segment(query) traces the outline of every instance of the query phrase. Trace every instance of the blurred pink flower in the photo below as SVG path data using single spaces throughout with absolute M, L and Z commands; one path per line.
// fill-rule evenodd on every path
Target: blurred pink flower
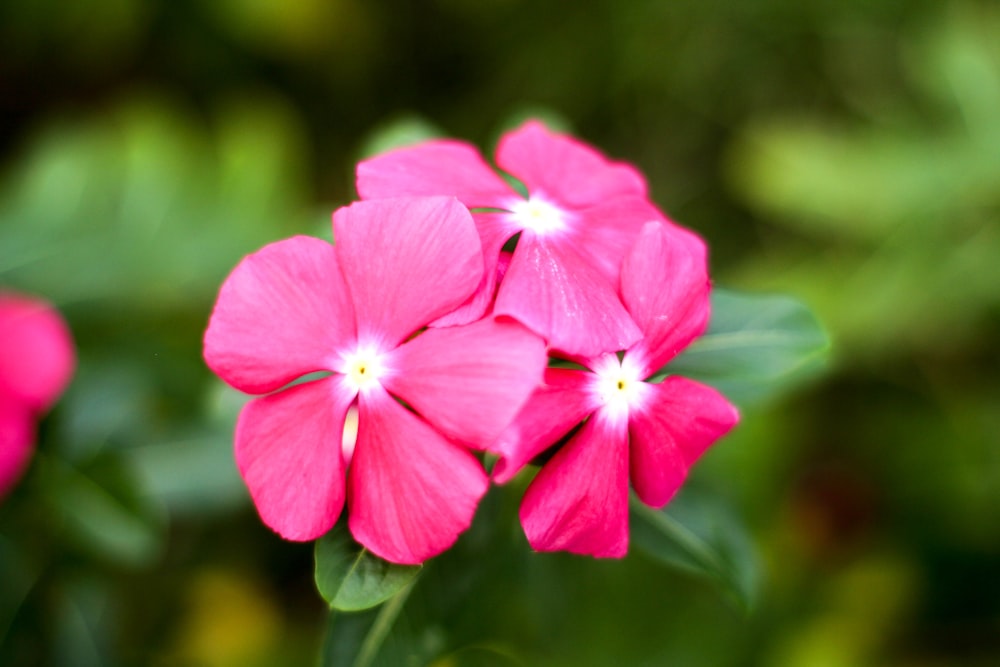
M 714 389 L 678 376 L 669 376 L 660 383 L 644 382 L 704 331 L 709 317 L 709 285 L 704 244 L 697 236 L 676 226 L 653 222 L 646 225 L 622 266 L 621 293 L 624 305 L 645 336 L 626 350 L 622 358 L 612 353 L 581 361 L 590 371 L 565 368 L 547 368 L 543 385 L 493 447 L 500 456 L 493 473 L 497 482 L 504 482 L 583 421 L 582 426 L 541 469 L 526 491 L 520 510 L 521 521 L 532 548 L 542 551 L 562 550 L 603 557 L 621 557 L 627 552 L 629 480 L 643 503 L 662 508 L 679 489 L 689 469 L 704 451 L 738 422 L 738 412 Z
M 315 238 L 297 237 L 272 244 L 245 258 L 223 284 L 205 335 L 205 359 L 212 370 L 238 390 L 265 395 L 246 404 L 236 428 L 236 461 L 264 523 L 289 540 L 312 540 L 332 528 L 347 501 L 351 534 L 381 558 L 400 563 L 418 563 L 448 548 L 467 526 L 489 483 L 481 464 L 466 447 L 483 449 L 497 438 L 540 382 L 546 360 L 543 341 L 517 323 L 485 320 L 466 326 L 421 330 L 462 303 L 473 293 L 484 271 L 481 247 L 469 212 L 451 197 L 421 197 L 359 202 L 334 213 L 335 246 Z M 357 405 L 357 442 L 342 447 L 345 419 L 351 405 Z M 331 375 L 286 388 L 287 383 L 319 370 Z
M 35 438 L 36 420 L 48 410 L 65 388 L 71 378 L 75 364 L 75 355 L 71 334 L 59 313 L 44 301 L 7 292 L 0 292 L 0 497 L 6 494 L 21 476 L 30 459 Z
M 363 199 L 405 195 L 453 195 L 472 210 L 484 249 L 486 271 L 472 299 L 445 320 L 444 324 L 466 323 L 482 317 L 495 297 L 494 314 L 511 316 L 545 338 L 551 347 L 568 355 L 591 356 L 628 347 L 642 335 L 616 295 L 621 261 L 644 223 L 665 218 L 648 200 L 645 181 L 638 171 L 626 164 L 611 162 L 589 146 L 569 137 L 553 133 L 536 120 L 502 136 L 495 156 L 498 167 L 520 179 L 529 192 L 526 200 L 483 160 L 473 145 L 451 140 L 438 140 L 396 150 L 361 162 L 357 168 L 357 190 Z M 496 267 L 503 245 L 516 234 L 521 234 L 504 277 L 498 288 Z

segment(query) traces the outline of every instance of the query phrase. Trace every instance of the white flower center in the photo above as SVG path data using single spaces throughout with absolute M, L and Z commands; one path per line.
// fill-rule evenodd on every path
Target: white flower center
M 373 349 L 361 349 L 353 354 L 345 357 L 342 369 L 347 382 L 360 393 L 377 385 L 385 370 L 381 355 Z
M 627 418 L 630 407 L 637 407 L 641 401 L 646 386 L 633 364 L 620 362 L 615 354 L 607 354 L 594 365 L 595 377 L 593 389 L 599 402 L 605 407 L 612 416 Z
M 538 234 L 544 234 L 565 229 L 567 225 L 567 214 L 559 208 L 542 199 L 535 199 L 519 200 L 510 204 L 510 210 L 514 218 L 522 228 L 533 231 Z

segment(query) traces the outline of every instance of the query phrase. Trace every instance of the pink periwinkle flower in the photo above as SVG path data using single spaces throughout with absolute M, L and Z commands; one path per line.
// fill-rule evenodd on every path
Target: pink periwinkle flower
M 22 475 L 30 459 L 35 438 L 36 420 L 50 408 L 69 382 L 75 365 L 75 354 L 71 334 L 59 313 L 47 303 L 32 297 L 0 292 L 0 497 L 4 496 Z
M 536 120 L 502 136 L 495 156 L 498 167 L 519 179 L 527 187 L 528 197 L 524 198 L 487 164 L 472 145 L 454 140 L 435 140 L 389 152 L 360 163 L 357 168 L 357 190 L 363 199 L 405 195 L 453 195 L 472 210 L 484 249 L 486 273 L 471 300 L 439 324 L 465 323 L 482 317 L 496 297 L 492 313 L 512 317 L 545 338 L 552 348 L 569 355 L 592 356 L 629 347 L 642 335 L 617 296 L 620 263 L 645 222 L 665 219 L 648 200 L 645 181 L 639 172 L 627 164 L 611 162 L 594 149 L 570 137 L 553 133 Z M 496 266 L 506 241 L 520 234 L 504 278 L 497 288 Z
M 494 480 L 504 482 L 583 421 L 581 428 L 545 463 L 526 491 L 519 516 L 530 544 L 539 551 L 563 550 L 602 557 L 623 557 L 627 551 L 629 482 L 644 504 L 662 508 L 679 489 L 693 463 L 739 420 L 737 410 L 716 390 L 679 376 L 669 376 L 660 383 L 645 382 L 705 330 L 709 315 L 709 285 L 704 244 L 696 235 L 674 225 L 648 222 L 622 266 L 621 295 L 626 308 L 644 336 L 626 350 L 621 358 L 613 352 L 581 361 L 590 371 L 568 368 L 547 368 L 544 382 L 494 447 L 500 457 L 494 470 Z
M 316 238 L 296 237 L 271 244 L 242 260 L 223 284 L 205 335 L 204 355 L 209 367 L 234 388 L 253 394 L 268 394 L 248 402 L 239 417 L 235 438 L 236 462 L 263 522 L 291 541 L 317 539 L 333 526 L 347 501 L 349 528 L 356 539 L 378 556 L 397 563 L 419 563 L 449 547 L 468 526 L 489 481 L 480 463 L 468 448 L 483 449 L 499 436 L 541 381 L 546 359 L 543 341 L 520 324 L 487 319 L 464 326 L 425 329 L 427 325 L 461 305 L 476 289 L 484 270 L 481 245 L 469 212 L 453 197 L 421 197 L 359 202 L 334 212 L 335 246 Z M 342 447 L 345 419 L 352 405 L 357 409 L 357 437 L 353 449 Z M 323 370 L 328 376 L 287 386 L 292 381 Z

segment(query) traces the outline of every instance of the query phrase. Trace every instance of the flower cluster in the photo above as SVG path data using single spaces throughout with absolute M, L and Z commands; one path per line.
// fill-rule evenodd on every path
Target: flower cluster
M 38 299 L 17 294 L 0 292 L 0 497 L 4 496 L 22 475 L 31 457 L 36 421 L 51 406 L 70 380 L 75 363 L 74 347 L 68 328 L 58 313 L 48 304 Z
M 256 397 L 242 411 L 236 429 L 236 461 L 263 521 L 285 538 L 310 541 L 330 530 L 346 506 L 352 536 L 375 554 L 397 563 L 418 563 L 448 548 L 468 525 L 490 481 L 476 452 L 495 452 L 494 481 L 505 482 L 542 453 L 565 440 L 528 487 L 520 513 L 526 536 L 535 549 L 621 557 L 627 549 L 629 485 L 647 505 L 663 506 L 679 488 L 695 459 L 738 421 L 735 409 L 713 389 L 679 377 L 646 382 L 706 328 L 709 310 L 705 246 L 698 237 L 668 221 L 648 199 L 644 178 L 632 167 L 610 161 L 588 146 L 531 121 L 501 138 L 496 166 L 520 180 L 528 194 L 524 197 L 467 144 L 445 139 L 385 153 L 357 165 L 357 187 L 362 200 L 333 213 L 335 244 L 303 236 L 277 242 L 245 258 L 223 284 L 205 336 L 205 361 L 225 382 Z M 357 437 L 344 436 L 349 412 L 357 411 Z

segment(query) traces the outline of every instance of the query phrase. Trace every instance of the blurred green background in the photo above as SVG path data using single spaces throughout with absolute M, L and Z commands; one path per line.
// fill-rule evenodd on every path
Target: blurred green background
M 487 148 L 516 120 L 538 113 L 645 172 L 658 205 L 709 240 L 715 283 L 736 289 L 786 292 L 809 302 L 832 335 L 834 356 L 827 373 L 778 400 L 743 405 L 744 423 L 704 459 L 693 481 L 729 503 L 747 524 L 762 568 L 755 606 L 744 615 L 702 581 L 664 570 L 638 553 L 619 563 L 530 554 L 514 518 L 517 488 L 491 493 L 469 537 L 434 564 L 436 586 L 415 595 L 402 621 L 437 665 L 645 665 L 801 667 L 1000 665 L 1000 191 L 1000 9 L 995 2 L 918 0 L 595 0 L 573 3 L 518 0 L 363 1 L 359 0 L 90 0 L 5 0 L 0 12 L 0 286 L 47 297 L 66 315 L 78 343 L 79 369 L 68 392 L 43 424 L 30 473 L 0 507 L 0 665 L 188 665 L 208 667 L 315 664 L 327 616 L 312 584 L 312 546 L 284 543 L 259 523 L 231 461 L 231 430 L 243 398 L 222 386 L 201 363 L 200 339 L 219 284 L 243 255 L 291 233 L 328 234 L 329 212 L 353 198 L 353 164 L 377 142 L 430 131 L 465 138 Z

